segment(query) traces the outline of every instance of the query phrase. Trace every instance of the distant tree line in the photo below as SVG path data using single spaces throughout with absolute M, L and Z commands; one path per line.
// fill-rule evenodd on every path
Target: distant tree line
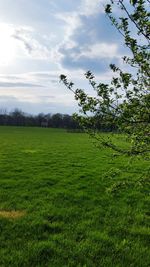
M 54 114 L 49 114 L 39 113 L 38 115 L 34 115 L 28 114 L 18 109 L 14 109 L 14 110 L 8 113 L 6 110 L 2 110 L 1 108 L 0 113 L 0 125 L 11 126 L 29 126 L 44 127 L 61 128 L 76 129 L 80 128 L 78 123 L 73 119 L 73 116 L 66 114 L 62 114 L 58 113 Z
M 81 127 L 75 118 L 71 115 L 58 113 L 54 114 L 48 114 L 40 113 L 37 115 L 32 115 L 24 112 L 19 109 L 15 109 L 10 112 L 6 112 L 8 111 L 4 109 L 0 109 L 0 125 L 7 126 L 28 126 L 33 127 L 31 126 L 40 127 L 63 128 L 67 129 L 71 131 L 72 130 L 80 131 Z M 98 125 L 96 125 L 96 128 L 105 132 L 114 131 L 118 130 L 114 124 L 109 124 L 105 122 L 105 118 L 99 115 Z

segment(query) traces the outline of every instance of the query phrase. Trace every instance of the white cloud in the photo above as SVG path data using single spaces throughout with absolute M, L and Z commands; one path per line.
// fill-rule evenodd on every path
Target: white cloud
M 82 0 L 80 5 L 77 10 L 70 13 L 64 12 L 55 16 L 64 22 L 65 22 L 64 29 L 64 39 L 52 50 L 51 55 L 51 59 L 55 59 L 60 69 L 61 65 L 65 68 L 70 68 L 71 67 L 85 69 L 87 68 L 88 62 L 94 66 L 94 59 L 95 61 L 95 65 L 98 70 L 102 69 L 101 66 L 99 67 L 97 62 L 100 60 L 107 59 L 106 64 L 110 65 L 110 60 L 114 58 L 119 59 L 122 55 L 118 51 L 118 47 L 117 43 L 110 42 L 109 38 L 113 39 L 110 33 L 111 31 L 109 28 L 108 32 L 108 36 L 105 30 L 107 27 L 103 21 L 105 19 L 104 14 L 104 7 L 106 4 L 106 0 L 93 0 L 95 1 L 87 0 Z M 94 20 L 95 24 L 92 24 Z
M 75 41 L 70 38 L 74 31 L 83 25 L 82 24 L 79 14 L 75 12 L 72 12 L 71 14 L 67 12 L 63 12 L 65 13 L 58 14 L 55 16 L 59 19 L 64 22 L 65 22 L 64 30 L 65 34 L 64 33 L 64 38 L 61 43 L 57 47 L 61 46 L 62 44 L 66 44 L 65 45 L 67 49 L 75 47 L 77 45 Z
M 33 28 L 21 27 L 14 27 L 14 32 L 12 36 L 13 36 L 13 38 L 17 40 L 21 45 L 25 52 L 26 56 L 30 57 L 34 59 L 46 59 L 50 58 L 50 52 L 44 44 L 39 42 L 39 40 L 35 39 L 33 36 L 35 32 Z
M 82 0 L 81 9 L 81 14 L 83 14 L 87 16 L 92 15 L 99 13 L 103 13 L 104 11 L 104 4 L 106 4 L 106 1 L 104 0 Z
M 14 24 L 0 23 L 0 34 L 1 38 L 0 47 L 0 65 L 8 65 L 11 61 L 14 62 L 16 58 L 27 58 L 41 60 L 46 60 L 50 59 L 51 51 L 51 50 L 47 48 L 44 44 L 44 39 L 48 38 L 47 37 L 46 35 L 43 36 L 43 40 L 40 41 L 37 37 L 36 39 L 37 32 L 36 32 L 33 27 L 25 26 L 24 25 L 20 26 Z
M 80 54 L 76 55 L 75 56 L 79 58 L 80 57 L 84 56 L 90 59 L 98 58 L 102 59 L 103 58 L 110 58 L 119 57 L 121 56 L 117 53 L 118 45 L 116 44 L 100 43 L 95 44 L 91 45 L 88 47 L 84 47 L 83 51 Z

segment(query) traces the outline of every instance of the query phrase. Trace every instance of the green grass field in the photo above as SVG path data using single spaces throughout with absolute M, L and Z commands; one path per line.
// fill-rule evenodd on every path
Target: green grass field
M 95 148 L 86 134 L 68 133 L 62 130 L 53 129 L 10 127 L 0 127 L 0 267 L 42 267 L 46 266 L 53 267 L 122 267 L 127 266 L 142 267 L 149 266 L 150 260 L 149 246 L 150 236 L 150 215 L 149 190 L 148 161 L 136 160 L 129 164 L 128 158 L 122 157 L 112 158 L 112 152 L 108 150 Z M 121 136 L 117 136 L 117 142 L 121 142 Z

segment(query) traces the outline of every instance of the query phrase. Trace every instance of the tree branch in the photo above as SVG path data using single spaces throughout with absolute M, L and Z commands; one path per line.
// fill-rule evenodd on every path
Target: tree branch
M 119 0 L 119 2 L 126 13 L 131 21 L 133 22 L 139 31 L 139 33 L 140 31 L 147 40 L 150 45 L 150 41 L 147 35 L 143 32 L 139 26 L 130 14 L 127 9 L 123 3 L 123 1 Z

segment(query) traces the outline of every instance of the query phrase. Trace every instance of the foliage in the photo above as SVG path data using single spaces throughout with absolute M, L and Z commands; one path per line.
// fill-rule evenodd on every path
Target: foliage
M 73 89 L 74 83 L 68 81 L 65 75 L 60 76 L 61 80 L 69 90 L 73 91 L 75 98 L 78 102 L 81 114 L 80 115 L 76 114 L 75 116 L 80 123 L 100 144 L 113 149 L 119 152 L 131 155 L 147 155 L 150 151 L 150 70 L 150 20 L 149 22 L 150 13 L 148 9 L 150 1 L 142 0 L 130 1 L 130 4 L 125 1 L 120 0 L 111 2 L 105 6 L 105 11 L 111 22 L 121 34 L 123 38 L 125 46 L 129 49 L 130 56 L 123 56 L 123 62 L 125 63 L 127 71 L 120 68 L 113 64 L 110 65 L 113 75 L 110 84 L 101 83 L 97 83 L 93 74 L 90 70 L 86 72 L 85 76 L 96 93 L 96 97 L 89 96 L 83 89 Z M 124 149 L 115 145 L 110 138 L 108 139 L 103 138 L 98 134 L 97 127 L 98 122 L 114 125 L 117 129 L 126 135 L 130 142 L 130 148 Z M 116 12 L 113 16 L 113 7 L 121 9 L 122 16 L 116 17 Z

